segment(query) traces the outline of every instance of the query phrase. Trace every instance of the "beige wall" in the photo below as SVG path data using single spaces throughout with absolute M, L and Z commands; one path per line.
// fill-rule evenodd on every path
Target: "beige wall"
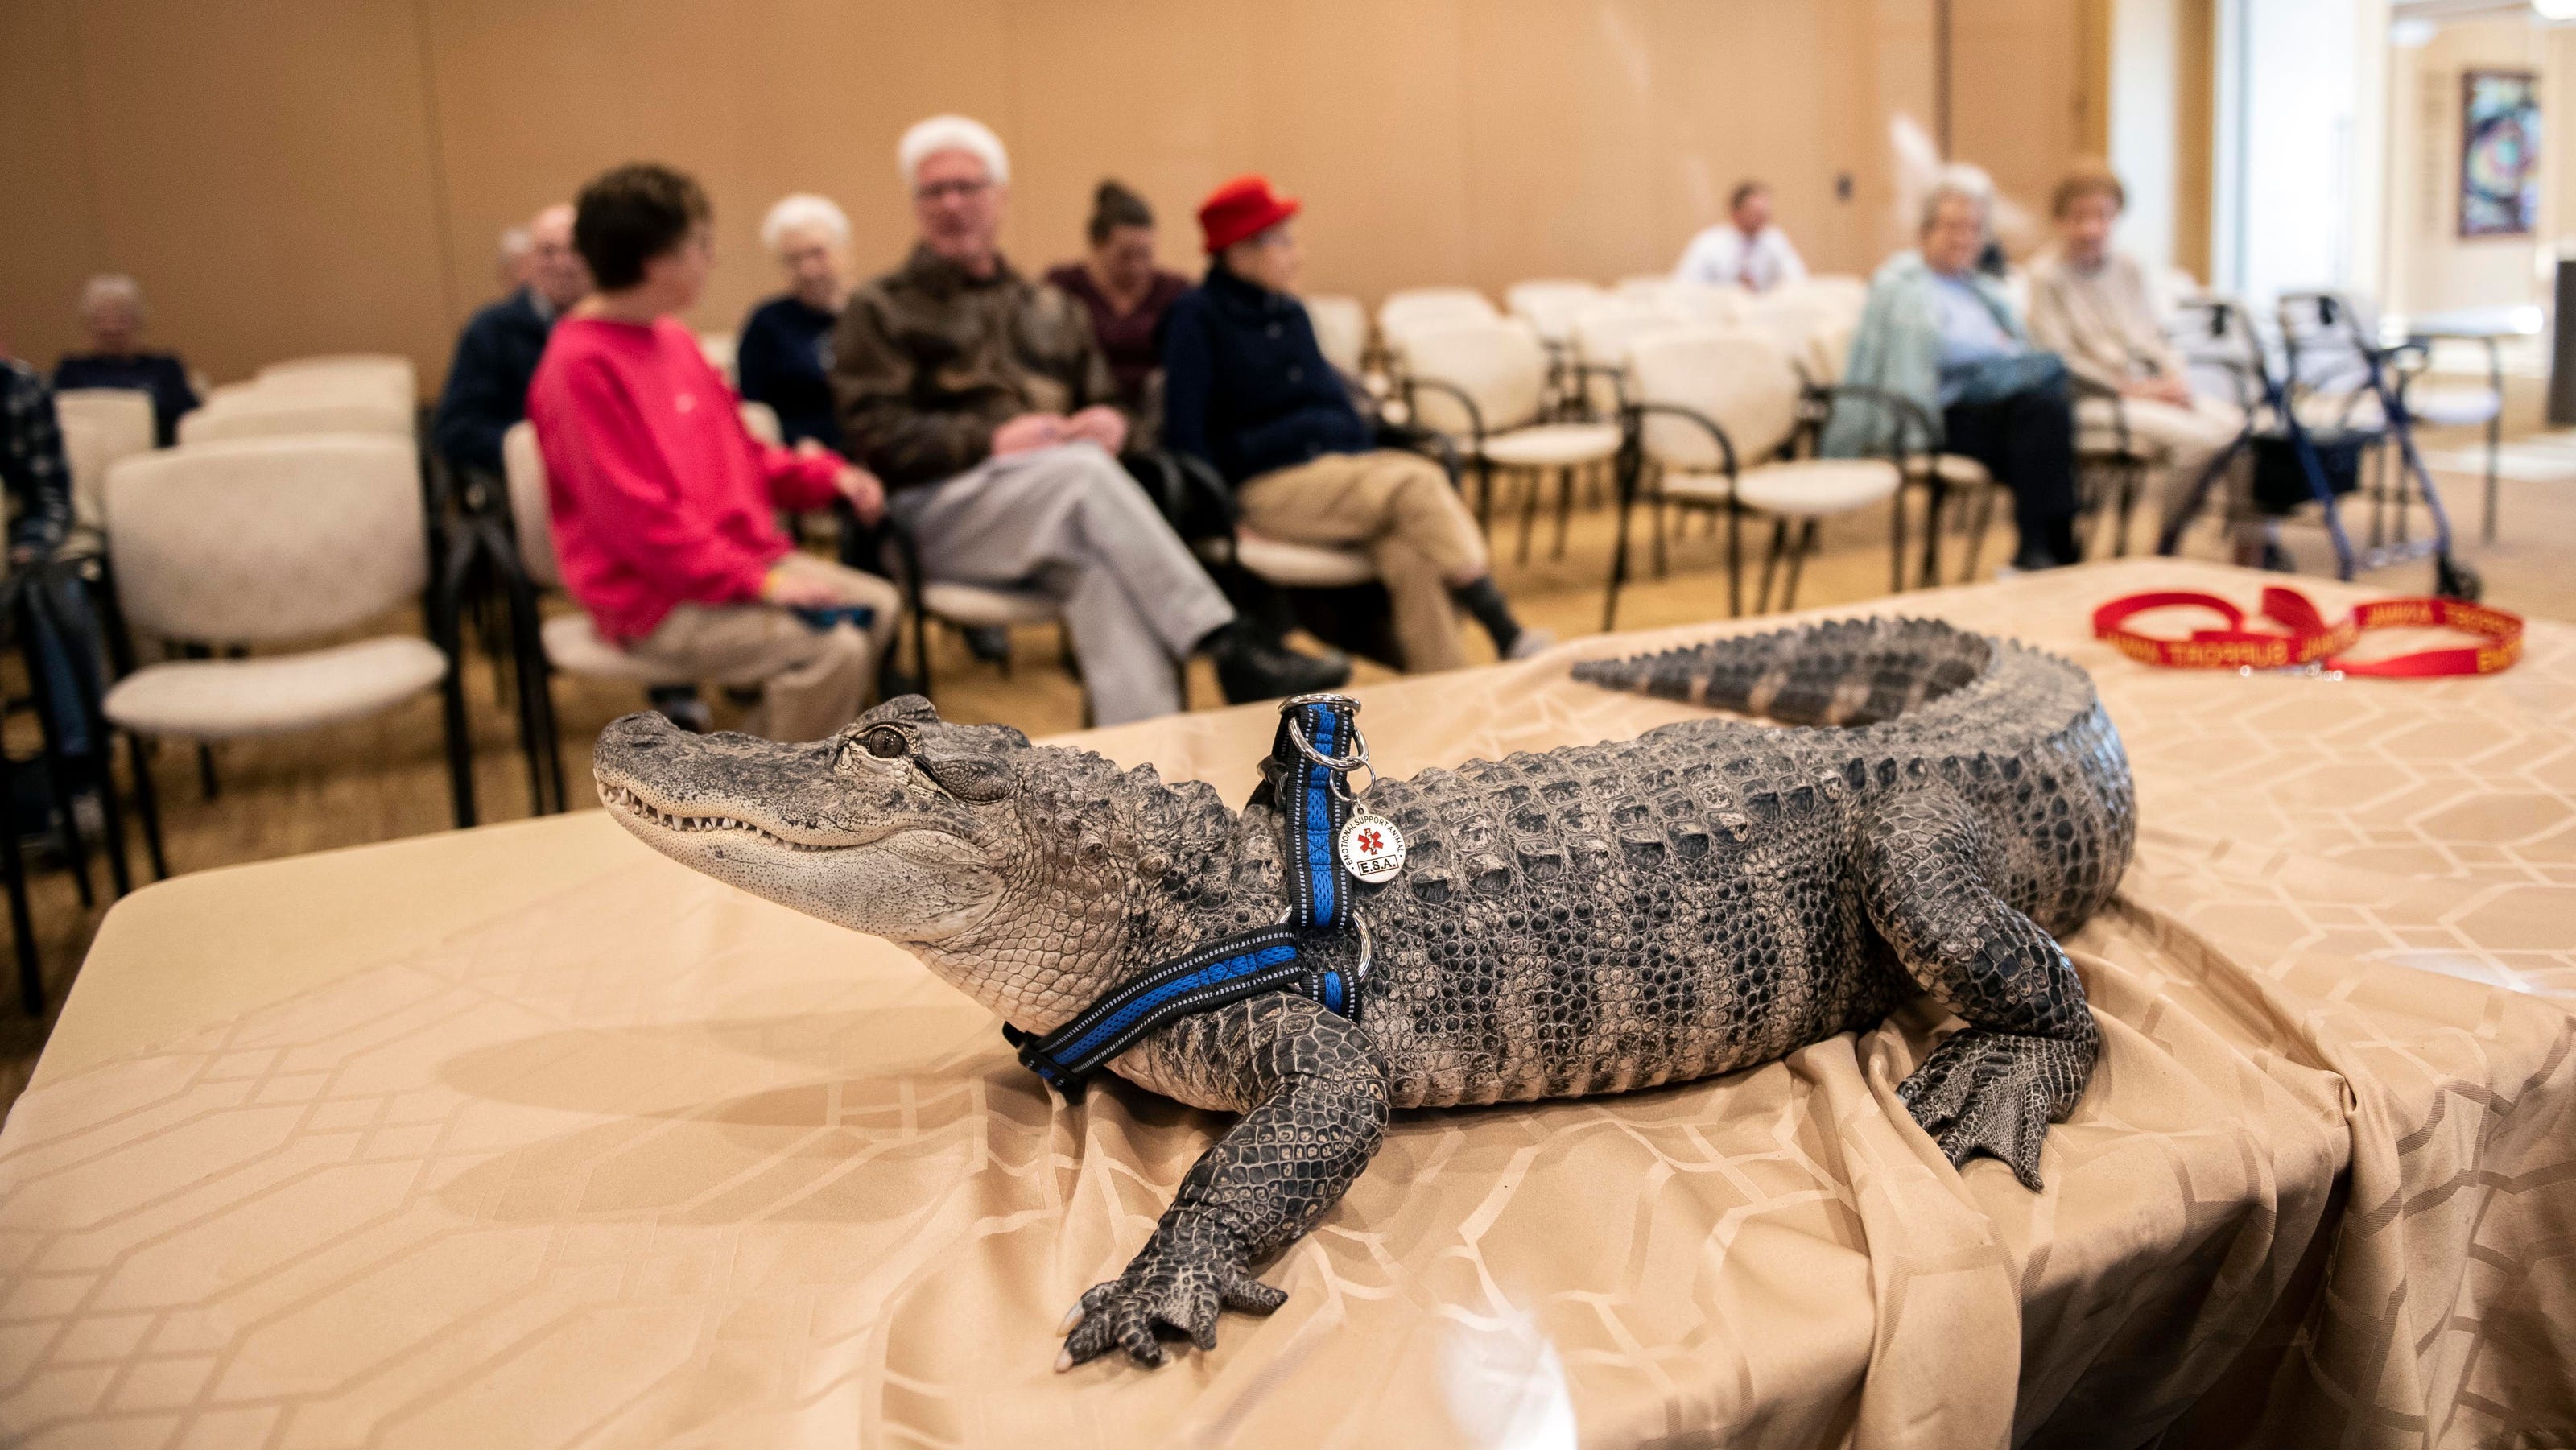
M 905 244 L 908 211 L 890 157 L 901 127 L 937 109 L 981 115 L 1011 143 L 1017 177 L 1006 246 L 1025 265 L 1069 256 L 1095 180 L 1114 173 L 1143 189 L 1163 214 L 1166 260 L 1192 270 L 1190 209 L 1216 181 L 1256 168 L 1308 202 L 1309 287 L 1374 296 L 1399 286 L 1663 270 L 1746 173 L 1775 183 L 1781 218 L 1820 270 L 1867 271 L 1888 239 L 1890 111 L 1929 116 L 1931 0 L 957 0 L 938 6 L 832 0 L 13 0 L 0 10 L 0 247 L 0 339 L 45 362 L 72 341 L 71 299 L 89 270 L 132 270 L 155 302 L 155 334 L 220 379 L 295 353 L 353 348 L 407 352 L 436 380 L 456 327 L 486 296 L 496 233 L 611 163 L 660 158 L 699 174 L 718 206 L 720 266 L 694 324 L 726 329 L 774 283 L 754 236 L 760 209 L 789 189 L 822 190 L 851 212 L 863 270 L 890 264 Z M 2063 0 L 1957 0 L 1959 148 L 2020 194 L 2041 192 L 2087 133 L 2082 29 Z
M 2390 307 L 2413 312 L 2538 301 L 2542 287 L 2534 261 L 2569 217 L 2570 186 L 2576 184 L 2576 118 L 2565 114 L 2569 69 L 2576 64 L 2576 31 L 2538 28 L 2521 18 L 2449 23 L 2420 48 L 2394 51 L 2390 66 L 2390 172 L 2384 245 Z M 2464 73 L 2478 69 L 2528 71 L 2539 75 L 2543 125 L 2541 218 L 2533 236 L 2462 238 L 2457 232 Z

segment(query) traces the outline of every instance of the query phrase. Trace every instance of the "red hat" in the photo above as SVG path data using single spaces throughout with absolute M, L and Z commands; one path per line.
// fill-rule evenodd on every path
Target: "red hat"
M 1299 213 L 1300 200 L 1276 196 L 1266 178 L 1254 173 L 1228 181 L 1215 190 L 1200 207 L 1198 216 L 1203 229 L 1206 252 L 1213 255 L 1238 242 L 1248 239 Z

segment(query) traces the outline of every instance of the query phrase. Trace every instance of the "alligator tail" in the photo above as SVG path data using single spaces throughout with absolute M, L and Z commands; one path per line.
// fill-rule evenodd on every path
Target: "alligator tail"
M 1861 726 L 1895 718 L 1976 679 L 1990 664 L 1995 646 L 1986 638 L 1934 620 L 1880 618 L 1820 623 L 1623 659 L 1583 661 L 1573 668 L 1574 678 L 1605 687 L 1734 710 L 1791 724 Z

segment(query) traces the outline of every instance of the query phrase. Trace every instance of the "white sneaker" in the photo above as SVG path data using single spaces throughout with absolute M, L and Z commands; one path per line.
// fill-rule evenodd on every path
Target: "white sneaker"
M 1516 661 L 1530 658 L 1553 647 L 1557 641 L 1552 631 L 1543 628 L 1523 627 L 1504 659 Z

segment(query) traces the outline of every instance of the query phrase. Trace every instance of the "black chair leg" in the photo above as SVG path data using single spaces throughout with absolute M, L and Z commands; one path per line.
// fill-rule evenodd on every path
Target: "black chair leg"
M 196 748 L 202 795 L 203 800 L 212 801 L 219 795 L 219 783 L 213 754 L 210 743 L 200 742 Z
M 1741 535 L 1741 511 L 1730 502 L 1725 508 L 1726 515 L 1728 578 L 1730 618 L 1742 618 L 1741 584 L 1742 580 Z
M 1540 494 L 1539 475 L 1533 472 L 1524 476 L 1524 490 L 1516 555 L 1517 563 L 1526 564 L 1529 560 Z
M 1756 615 L 1771 613 L 1771 594 L 1775 573 L 1787 548 L 1789 532 L 1789 521 L 1783 517 L 1775 518 L 1773 534 L 1766 553 L 1760 584 L 1757 591 Z
M 137 814 L 143 830 L 147 852 L 156 880 L 167 880 L 169 874 L 157 804 L 157 796 L 145 742 L 136 734 L 127 731 L 125 735 L 130 773 L 133 777 Z
M 1575 468 L 1569 467 L 1560 470 L 1560 489 L 1558 502 L 1555 534 L 1551 557 L 1560 560 L 1564 557 L 1567 543 L 1577 481 Z M 1584 473 L 1589 476 L 1588 466 Z
M 1794 610 L 1803 559 L 1814 549 L 1818 531 L 1818 522 L 1811 518 L 1804 522 L 1793 551 L 1789 557 L 1782 607 L 1783 611 Z
M 1905 490 L 1901 482 L 1896 491 L 1890 496 L 1891 518 L 1891 594 L 1905 591 L 1904 572 L 1904 561 L 1906 550 L 1906 515 Z
M 41 1018 L 46 1006 L 40 959 L 26 886 L 25 869 L 19 845 L 20 831 L 9 792 L 0 789 L 0 839 L 0 873 L 7 891 L 22 1005 L 31 1018 Z

